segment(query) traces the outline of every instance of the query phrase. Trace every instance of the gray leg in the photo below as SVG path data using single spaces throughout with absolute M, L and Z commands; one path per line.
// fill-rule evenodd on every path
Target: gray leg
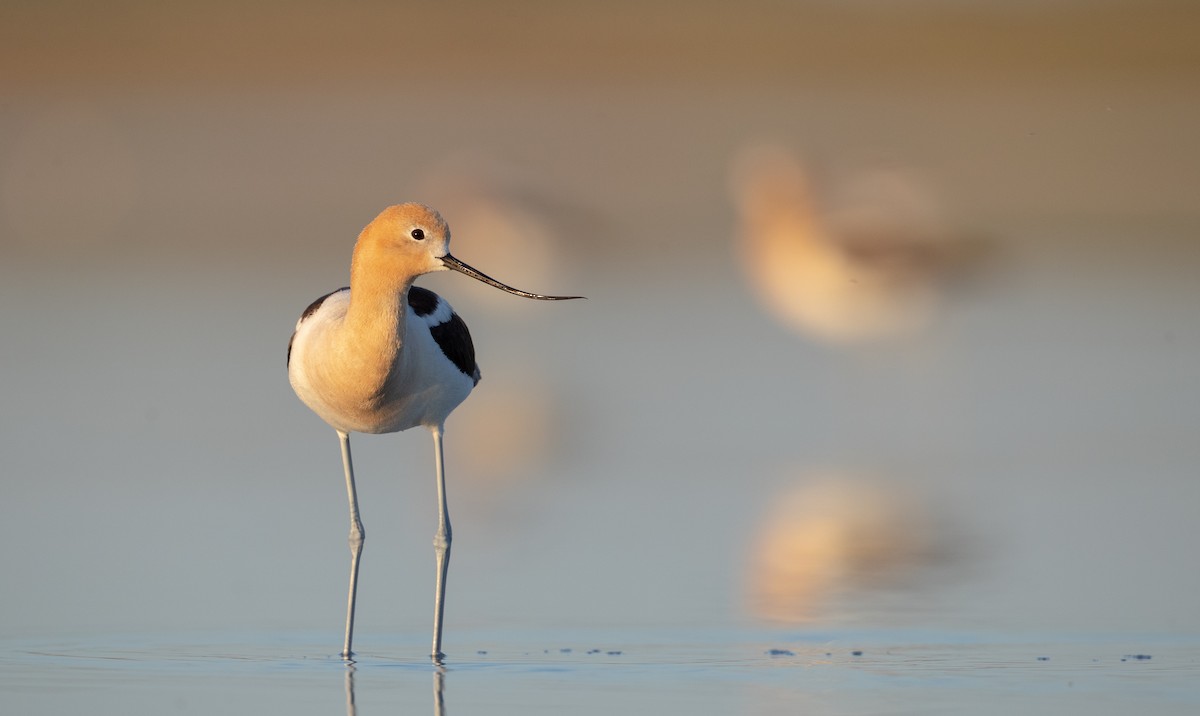
M 351 553 L 351 560 L 344 648 L 341 656 L 348 661 L 353 655 L 351 648 L 354 622 L 356 594 L 359 568 L 359 562 L 365 538 L 365 532 L 360 518 L 353 471 L 348 434 L 338 431 L 340 441 L 349 502 L 351 528 L 349 535 L 349 545 Z
M 441 650 L 445 589 L 452 538 L 452 532 L 447 509 L 442 442 L 443 426 L 439 425 L 431 428 L 435 447 L 435 459 L 437 486 L 437 494 L 439 505 L 439 524 L 434 540 L 436 571 L 435 609 L 432 648 L 432 659 L 439 664 L 444 656 Z

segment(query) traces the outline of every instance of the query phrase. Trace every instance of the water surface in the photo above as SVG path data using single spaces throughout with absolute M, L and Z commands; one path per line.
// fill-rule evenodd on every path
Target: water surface
M 158 635 L 80 640 L 6 640 L 0 647 L 0 700 L 6 712 L 28 714 L 246 713 L 361 714 L 408 712 L 503 714 L 540 713 L 647 713 L 744 714 L 813 712 L 830 714 L 955 712 L 978 713 L 1117 714 L 1148 708 L 1159 714 L 1194 713 L 1200 706 L 1200 653 L 1194 640 L 1125 636 L 1033 640 L 1011 637 L 904 631 L 811 633 L 693 630 L 650 632 L 568 630 L 527 633 L 493 631 L 458 635 L 444 670 L 419 657 L 419 640 L 393 636 L 358 655 L 350 667 L 310 635 L 252 633 L 253 641 L 221 638 L 229 635 Z

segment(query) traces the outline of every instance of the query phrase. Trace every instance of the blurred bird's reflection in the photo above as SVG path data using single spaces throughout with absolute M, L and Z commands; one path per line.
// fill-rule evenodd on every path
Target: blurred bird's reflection
M 519 368 L 505 367 L 505 383 L 484 384 L 478 395 L 476 404 L 456 418 L 453 429 L 474 447 L 456 457 L 465 474 L 478 478 L 472 489 L 501 489 L 543 471 L 547 462 L 556 459 L 557 446 L 562 442 L 563 418 L 561 400 L 545 382 Z
M 748 559 L 748 607 L 754 617 L 774 622 L 801 622 L 825 617 L 836 610 L 837 600 L 907 586 L 930 567 L 949 561 L 948 535 L 917 495 L 871 478 L 834 473 L 807 478 L 776 497 L 761 522 Z

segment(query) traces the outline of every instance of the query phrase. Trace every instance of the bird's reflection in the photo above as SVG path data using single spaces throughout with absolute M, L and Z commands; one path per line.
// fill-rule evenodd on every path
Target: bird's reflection
M 798 623 L 831 618 L 846 611 L 851 600 L 873 610 L 888 609 L 890 595 L 907 604 L 929 599 L 957 568 L 964 549 L 963 536 L 952 530 L 935 513 L 935 506 L 918 490 L 894 482 L 840 470 L 810 474 L 771 499 L 771 506 L 763 517 L 748 561 L 748 607 L 756 617 L 776 623 Z
M 433 675 L 433 704 L 434 716 L 445 716 L 444 695 L 444 688 L 445 668 L 439 665 L 434 668 Z M 351 661 L 346 663 L 345 678 L 344 682 L 345 688 L 346 712 L 348 716 L 357 716 L 355 697 L 355 675 L 356 669 L 355 664 Z

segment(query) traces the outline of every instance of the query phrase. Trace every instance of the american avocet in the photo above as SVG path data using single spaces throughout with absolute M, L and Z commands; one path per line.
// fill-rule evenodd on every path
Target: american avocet
M 737 244 L 746 272 L 761 302 L 777 318 L 814 338 L 846 344 L 908 334 L 930 322 L 942 298 L 942 278 L 968 267 L 975 249 L 951 228 L 932 190 L 911 173 L 895 169 L 860 170 L 817 183 L 795 155 L 780 147 L 758 147 L 742 151 L 733 167 L 731 187 L 741 215 L 741 229 Z
M 422 425 L 431 431 L 434 443 L 439 521 L 435 537 L 436 581 L 432 657 L 440 663 L 445 584 L 451 545 L 451 530 L 445 493 L 442 439 L 446 417 L 466 398 L 481 377 L 467 325 L 438 294 L 412 285 L 419 275 L 451 269 L 518 296 L 541 300 L 567 300 L 581 297 L 540 295 L 514 289 L 464 264 L 449 254 L 450 230 L 443 218 L 431 208 L 411 203 L 389 207 L 362 230 L 354 247 L 350 285 L 317 299 L 302 313 L 288 347 L 289 380 L 299 398 L 339 434 L 349 502 L 351 564 L 343 658 L 350 659 L 359 561 L 365 535 L 359 514 L 348 433 L 390 433 Z

